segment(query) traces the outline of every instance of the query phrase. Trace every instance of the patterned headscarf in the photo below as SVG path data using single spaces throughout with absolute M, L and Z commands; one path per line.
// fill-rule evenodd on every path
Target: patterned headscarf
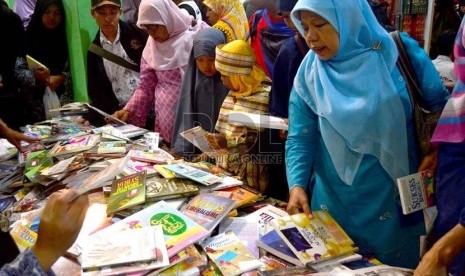
M 318 14 L 329 22 L 339 34 L 339 49 L 335 56 L 328 60 L 322 60 L 311 50 L 304 59 L 295 78 L 294 87 L 297 93 L 309 106 L 318 117 L 322 137 L 337 172 L 342 181 L 348 185 L 352 184 L 364 155 L 374 155 L 393 180 L 408 174 L 409 170 L 406 122 L 405 112 L 398 92 L 391 77 L 398 55 L 397 48 L 389 35 L 379 24 L 366 0 L 299 0 L 292 12 L 291 16 L 297 29 L 304 35 L 300 17 L 301 11 L 308 11 Z M 348 120 L 358 124 L 347 124 Z
M 462 22 L 455 40 L 454 53 L 455 58 L 454 62 L 457 79 L 454 89 L 442 113 L 432 138 L 433 143 L 443 142 L 456 143 L 465 142 L 465 37 L 464 33 L 465 17 Z
M 203 4 L 215 12 L 220 17 L 219 22 L 215 23 L 213 27 L 219 29 L 225 33 L 228 41 L 229 42 L 240 39 L 244 39 L 248 31 L 249 27 L 247 17 L 243 6 L 240 0 L 204 0 Z
M 233 85 L 238 87 L 237 91 L 231 92 L 234 97 L 241 97 L 248 96 L 255 93 L 262 81 L 266 79 L 266 75 L 263 70 L 256 66 L 255 59 L 255 55 L 253 50 L 249 44 L 243 40 L 236 40 L 226 44 L 217 46 L 216 51 L 215 66 L 218 71 L 223 75 L 229 76 Z
M 195 27 L 191 27 L 193 18 L 180 10 L 172 0 L 143 0 L 140 5 L 139 10 L 139 18 L 137 24 L 141 29 L 145 25 L 162 25 L 166 27 L 169 34 L 168 40 L 161 43 L 155 41 L 153 38 L 149 37 L 145 48 L 143 52 L 143 57 L 150 67 L 156 70 L 171 70 L 186 67 L 192 47 L 194 38 L 201 25 L 197 24 Z

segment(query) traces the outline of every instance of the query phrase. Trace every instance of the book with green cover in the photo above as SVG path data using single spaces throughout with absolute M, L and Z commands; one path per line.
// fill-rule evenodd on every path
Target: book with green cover
M 112 189 L 107 207 L 107 214 L 111 214 L 116 212 L 145 202 L 146 190 L 146 175 L 145 171 L 138 173 L 124 177 L 114 181 L 112 185 Z
M 160 201 L 156 203 L 102 230 L 97 233 L 105 234 L 109 234 L 113 231 L 123 231 L 128 228 L 141 228 L 156 225 L 162 225 L 163 231 L 169 258 L 173 256 L 190 245 L 199 241 L 207 236 L 210 233 L 197 223 L 179 211 L 170 206 L 164 201 Z
M 147 179 L 146 186 L 146 201 L 154 201 L 193 196 L 199 194 L 199 190 L 193 181 L 185 179 L 176 179 L 178 178 L 171 179 L 163 178 L 154 176 Z

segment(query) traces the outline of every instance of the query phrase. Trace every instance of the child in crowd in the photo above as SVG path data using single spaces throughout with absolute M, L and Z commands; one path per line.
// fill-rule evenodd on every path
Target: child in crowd
M 264 114 L 268 113 L 269 92 L 271 87 L 271 83 L 265 72 L 256 65 L 255 56 L 253 50 L 248 43 L 242 40 L 236 40 L 224 45 L 218 46 L 216 50 L 215 67 L 221 74 L 222 81 L 230 90 L 222 105 L 216 126 L 217 133 L 208 134 L 207 137 L 211 145 L 220 155 L 216 161 L 219 166 L 240 177 L 244 183 L 263 193 L 267 190 L 268 174 L 266 165 L 260 154 L 260 143 L 263 138 L 263 130 L 249 128 L 241 125 L 228 123 L 228 114 L 235 111 L 259 114 Z
M 209 22 L 213 27 L 218 29 L 224 32 L 226 36 L 228 42 L 239 39 L 244 39 L 248 31 L 248 24 L 246 14 L 243 6 L 240 0 L 204 0 L 204 5 L 207 6 L 207 15 Z
M 226 39 L 224 33 L 217 29 L 213 28 L 200 30 L 194 39 L 193 48 L 186 73 L 184 77 L 181 94 L 177 108 L 175 125 L 174 126 L 174 135 L 172 145 L 172 150 L 175 154 L 188 158 L 200 152 L 192 144 L 178 134 L 183 131 L 190 129 L 197 125 L 210 132 L 214 131 L 214 127 L 217 120 L 220 108 L 228 92 L 227 88 L 221 83 L 221 76 L 217 71 L 214 64 L 215 58 L 215 49 L 217 45 L 226 43 Z
M 208 27 L 206 23 L 194 21 L 192 17 L 181 11 L 172 0 L 143 0 L 140 5 L 139 12 L 138 26 L 147 30 L 149 37 L 142 56 L 140 83 L 134 94 L 124 108 L 114 113 L 115 117 L 124 121 L 128 121 L 136 125 L 143 126 L 151 103 L 155 102 L 155 129 L 168 145 L 172 141 L 176 107 L 180 94 L 183 77 L 186 70 L 194 39 L 197 32 L 202 28 Z M 197 24 L 192 26 L 193 21 Z

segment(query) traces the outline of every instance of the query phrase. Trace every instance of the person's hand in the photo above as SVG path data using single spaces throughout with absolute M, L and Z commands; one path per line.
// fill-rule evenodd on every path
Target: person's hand
M 81 229 L 89 204 L 87 195 L 82 195 L 76 198 L 74 201 L 70 202 L 77 195 L 76 191 L 65 189 L 54 193 L 50 196 L 42 214 L 39 225 L 38 237 L 36 242 L 31 248 L 45 272 L 48 271 L 55 261 L 66 252 L 66 251 L 75 241 Z
M 418 169 L 418 173 L 419 172 L 427 170 L 428 171 L 427 175 L 431 178 L 434 177 L 438 167 L 438 160 L 437 154 L 438 156 L 438 151 L 437 149 L 433 149 L 431 153 L 423 158 L 423 159 Z
M 88 126 L 90 125 L 89 121 L 80 116 L 78 117 L 73 119 L 74 123 L 83 125 Z
M 20 141 L 25 141 L 29 143 L 40 141 L 40 139 L 27 136 L 21 133 L 10 128 L 0 119 L 0 134 L 12 144 L 20 151 L 22 151 Z
M 130 118 L 131 114 L 128 110 L 120 109 L 122 110 L 116 111 L 116 112 L 112 114 L 112 116 L 120 120 L 125 122 Z M 106 123 L 109 123 L 107 124 L 114 122 L 111 118 L 105 118 Z
M 296 186 L 291 189 L 290 194 L 286 212 L 287 211 L 290 215 L 301 213 L 305 213 L 307 215 L 311 216 L 311 210 L 309 204 L 308 197 L 306 192 L 303 188 L 299 186 Z
M 62 75 L 52 75 L 54 76 L 50 76 L 49 85 L 48 83 L 49 88 L 53 91 L 56 91 L 58 87 L 62 84 L 64 80 L 64 76 Z
M 34 70 L 34 76 L 36 80 L 47 86 L 49 85 L 50 77 L 50 71 L 44 68 L 40 67 Z
M 414 272 L 414 276 L 425 276 L 429 275 L 433 276 L 446 276 L 448 275 L 447 270 L 447 266 L 446 266 L 440 262 L 438 252 L 433 248 L 427 252 L 423 257 L 420 263 Z
M 219 133 L 208 133 L 206 136 L 208 142 L 213 149 L 217 152 L 221 154 L 226 154 L 228 150 L 227 149 L 227 142 L 226 138 L 223 134 Z
M 280 130 L 279 135 L 280 139 L 284 141 L 287 140 L 288 131 L 286 130 Z M 288 124 L 288 119 L 283 119 L 285 124 L 289 125 Z

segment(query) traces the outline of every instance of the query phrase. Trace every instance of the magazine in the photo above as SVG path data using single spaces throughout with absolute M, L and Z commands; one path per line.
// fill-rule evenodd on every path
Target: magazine
M 401 202 L 403 214 L 409 214 L 416 211 L 421 210 L 434 205 L 434 178 L 427 177 L 428 171 L 422 171 L 403 177 L 397 179 L 397 183 L 399 191 Z

